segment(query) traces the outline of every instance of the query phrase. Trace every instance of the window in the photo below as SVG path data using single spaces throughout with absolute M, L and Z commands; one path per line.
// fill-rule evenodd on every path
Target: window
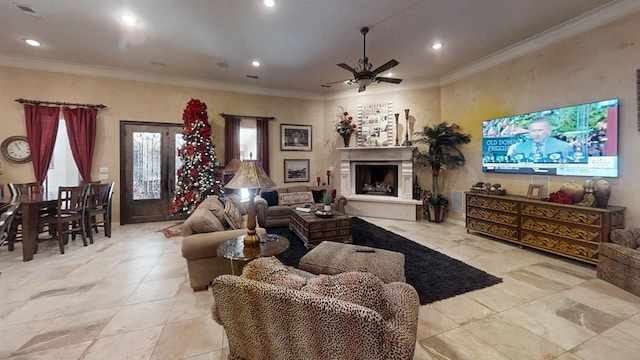
M 240 146 L 240 160 L 251 159 L 256 159 L 257 149 L 257 135 L 256 120 L 252 119 L 243 119 L 240 124 L 240 134 L 239 132 L 240 140 L 239 142 Z M 241 189 L 239 195 L 242 201 L 249 201 L 249 194 L 247 189 Z
M 72 154 L 67 134 L 66 121 L 62 118 L 60 118 L 57 135 L 51 162 L 45 180 L 45 191 L 49 194 L 57 196 L 59 186 L 74 186 L 79 184 L 81 180 L 79 172 Z

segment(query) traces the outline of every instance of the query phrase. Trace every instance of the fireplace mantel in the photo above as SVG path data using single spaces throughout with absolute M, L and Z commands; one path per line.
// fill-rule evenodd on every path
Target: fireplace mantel
M 348 198 L 347 210 L 350 215 L 357 215 L 416 221 L 416 206 L 422 203 L 417 200 L 413 200 L 413 182 L 414 176 L 413 157 L 418 148 L 411 146 L 394 146 L 392 147 L 371 147 L 339 148 L 341 155 L 340 169 L 341 183 L 341 194 Z M 398 196 L 381 196 L 356 194 L 355 167 L 360 164 L 386 164 L 398 166 Z

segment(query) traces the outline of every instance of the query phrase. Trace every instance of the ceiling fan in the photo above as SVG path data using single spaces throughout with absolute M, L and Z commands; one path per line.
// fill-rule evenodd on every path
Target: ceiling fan
M 399 84 L 403 80 L 394 78 L 377 76 L 380 73 L 386 71 L 400 64 L 394 59 L 390 60 L 384 64 L 373 70 L 371 70 L 372 66 L 366 55 L 366 35 L 369 30 L 368 26 L 359 29 L 363 36 L 363 58 L 358 60 L 358 67 L 353 68 L 344 63 L 342 63 L 336 65 L 347 70 L 353 74 L 353 78 L 349 79 L 326 83 L 321 86 L 328 87 L 332 84 L 345 82 L 349 85 L 357 83 L 359 86 L 359 92 L 365 91 L 367 86 L 373 82 L 379 83 L 384 82 Z

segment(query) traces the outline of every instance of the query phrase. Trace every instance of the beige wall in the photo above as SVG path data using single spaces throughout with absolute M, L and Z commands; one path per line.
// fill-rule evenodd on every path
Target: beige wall
M 461 148 L 468 161 L 464 167 L 445 172 L 442 176 L 441 190 L 450 199 L 452 190 L 466 191 L 476 181 L 500 182 L 513 194 L 525 194 L 531 178 L 526 175 L 488 175 L 481 172 L 481 121 L 491 118 L 616 97 L 620 99 L 619 148 L 621 169 L 619 179 L 608 179 L 612 185 L 610 204 L 627 206 L 627 225 L 640 225 L 640 197 L 632 185 L 640 176 L 635 155 L 640 153 L 640 144 L 638 140 L 636 102 L 636 69 L 640 68 L 640 12 L 554 45 L 446 85 L 418 90 L 394 91 L 384 94 L 363 93 L 352 97 L 320 101 L 252 95 L 192 88 L 0 67 L 0 140 L 12 135 L 26 134 L 22 107 L 12 99 L 20 98 L 107 104 L 109 108 L 100 112 L 97 143 L 92 175 L 97 178 L 99 167 L 108 167 L 110 179 L 119 182 L 119 120 L 181 123 L 182 110 L 190 98 L 198 98 L 208 105 L 218 160 L 224 162 L 223 119 L 217 115 L 221 112 L 248 115 L 275 116 L 270 128 L 271 142 L 271 175 L 278 185 L 283 185 L 283 159 L 310 159 L 312 184 L 318 175 L 325 181 L 327 167 L 333 166 L 332 186 L 339 187 L 339 154 L 335 149 L 343 145 L 335 130 L 338 108 L 343 105 L 352 115 L 356 113 L 358 104 L 392 101 L 402 125 L 406 107 L 416 119 L 415 130 L 425 124 L 446 121 L 459 124 L 464 131 L 472 134 L 472 143 Z M 311 124 L 313 128 L 313 152 L 280 151 L 280 128 L 281 124 Z M 2 182 L 34 180 L 31 164 L 14 165 L 0 159 L 4 173 L 0 178 Z M 551 192 L 567 181 L 584 182 L 584 178 L 550 177 Z M 418 172 L 420 185 L 425 189 L 431 186 L 430 175 L 425 168 Z M 449 218 L 463 221 L 463 214 L 449 211 Z M 119 197 L 115 194 L 115 217 L 119 220 Z
M 320 124 L 323 119 L 323 105 L 321 101 L 304 100 L 244 94 L 129 81 L 0 67 L 0 112 L 2 116 L 0 130 L 0 140 L 13 135 L 27 135 L 22 105 L 13 100 L 19 98 L 55 101 L 105 104 L 109 108 L 99 111 L 96 147 L 93 161 L 92 178 L 98 179 L 100 166 L 109 168 L 109 181 L 117 181 L 114 196 L 114 220 L 119 221 L 120 207 L 119 184 L 120 178 L 119 153 L 119 124 L 121 120 L 182 123 L 182 113 L 189 99 L 198 98 L 207 104 L 217 160 L 224 164 L 224 120 L 218 113 L 249 115 L 272 116 L 276 118 L 270 125 L 271 176 L 277 184 L 283 184 L 283 159 L 310 159 L 312 179 L 324 171 L 324 153 L 320 151 L 324 136 L 320 128 L 314 127 L 312 143 L 314 152 L 280 151 L 280 124 Z M 2 173 L 0 182 L 26 182 L 35 180 L 31 163 L 16 165 L 0 159 Z
M 620 98 L 619 131 L 620 177 L 608 180 L 612 186 L 612 193 L 609 204 L 627 207 L 626 220 L 628 225 L 638 226 L 640 222 L 640 192 L 636 191 L 633 185 L 640 177 L 640 170 L 636 156 L 640 152 L 639 133 L 637 129 L 636 70 L 640 68 L 640 12 L 611 24 L 606 25 L 536 52 L 516 59 L 442 87 L 442 118 L 459 124 L 474 136 L 473 141 L 464 151 L 468 163 L 449 177 L 445 194 L 449 194 L 452 189 L 466 190 L 474 181 L 485 181 L 502 184 L 513 194 L 526 194 L 531 177 L 527 175 L 488 175 L 481 172 L 481 121 L 486 119 L 612 98 Z M 555 191 L 565 182 L 573 181 L 582 184 L 586 178 L 551 176 L 550 181 L 550 191 Z

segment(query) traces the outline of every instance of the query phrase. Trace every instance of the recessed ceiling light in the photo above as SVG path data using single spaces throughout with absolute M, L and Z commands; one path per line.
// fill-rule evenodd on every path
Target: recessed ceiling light
M 274 7 L 275 5 L 275 1 L 273 0 L 264 0 L 263 2 L 265 6 L 270 7 Z
M 256 60 L 253 60 L 251 64 L 252 64 L 253 67 L 260 67 L 261 65 L 260 61 Z
M 443 45 L 442 43 L 438 42 L 437 42 L 432 45 L 432 49 L 437 50 L 441 49 Z
M 120 18 L 121 21 L 126 25 L 130 26 L 134 26 L 137 24 L 137 20 L 134 16 L 130 15 L 122 15 Z
M 25 38 L 27 39 L 23 39 L 25 43 L 29 45 L 34 47 L 38 47 L 42 45 L 41 44 L 39 41 L 33 39 Z

